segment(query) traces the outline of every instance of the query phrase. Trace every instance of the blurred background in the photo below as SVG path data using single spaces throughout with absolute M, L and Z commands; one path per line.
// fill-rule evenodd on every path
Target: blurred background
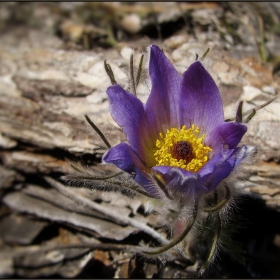
M 127 42 L 137 41 L 144 37 L 147 40 L 165 40 L 175 35 L 183 35 L 188 36 L 188 40 L 194 39 L 200 42 L 212 42 L 228 50 L 234 49 L 253 54 L 257 50 L 261 59 L 265 62 L 278 60 L 277 45 L 279 38 L 279 6 L 278 2 L 262 3 L 255 2 L 240 4 L 236 2 L 184 2 L 166 3 L 162 2 L 154 3 L 128 2 L 124 3 L 118 2 L 95 2 L 25 3 L 12 3 L 1 3 L 1 33 L 20 31 L 22 35 L 30 29 L 39 31 L 43 34 L 53 35 L 64 43 L 64 47 L 82 50 L 91 50 L 99 47 L 106 48 L 119 47 Z

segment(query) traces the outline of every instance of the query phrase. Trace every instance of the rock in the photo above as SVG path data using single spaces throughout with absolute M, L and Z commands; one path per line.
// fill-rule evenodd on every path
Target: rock
M 61 24 L 60 28 L 63 34 L 71 39 L 72 41 L 77 42 L 82 36 L 82 34 L 84 30 L 84 26 L 71 21 L 66 21 Z
M 240 98 L 245 101 L 250 101 L 256 98 L 256 97 L 261 95 L 262 93 L 262 91 L 257 88 L 250 86 L 244 86 L 243 88 L 243 92 Z
M 258 62 L 256 58 L 252 58 L 248 57 L 250 58 L 244 58 L 241 62 L 242 71 L 244 71 L 244 78 L 247 79 L 250 84 L 248 85 L 254 86 L 260 88 L 264 86 L 270 85 L 274 82 L 273 81 L 272 69 L 269 69 L 265 67 L 259 63 Z
M 18 142 L 17 144 L 17 141 L 16 141 L 4 136 L 0 133 L 0 147 L 5 149 L 9 149 L 17 146 Z
M 140 31 L 141 27 L 141 19 L 138 14 L 133 13 L 131 14 L 125 15 L 121 21 L 121 25 L 124 30 L 132 34 L 135 34 Z
M 179 47 L 183 44 L 187 42 L 189 38 L 187 35 L 183 34 L 184 35 L 176 35 L 169 38 L 164 41 L 164 45 L 169 48 L 173 50 L 173 49 L 177 49 Z

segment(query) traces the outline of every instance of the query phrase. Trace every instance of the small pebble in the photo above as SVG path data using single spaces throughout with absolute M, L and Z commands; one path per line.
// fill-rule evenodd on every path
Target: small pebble
M 125 15 L 121 22 L 121 25 L 124 30 L 132 34 L 135 34 L 140 31 L 141 27 L 141 19 L 138 15 L 133 13 L 134 14 L 131 14 Z

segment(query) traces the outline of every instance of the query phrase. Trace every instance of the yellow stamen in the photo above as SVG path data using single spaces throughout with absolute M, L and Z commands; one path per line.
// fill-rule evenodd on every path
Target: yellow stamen
M 212 150 L 209 146 L 203 145 L 203 141 L 205 137 L 205 134 L 199 137 L 200 127 L 195 127 L 194 123 L 188 130 L 185 125 L 180 129 L 174 128 L 168 129 L 164 136 L 161 132 L 156 142 L 157 149 L 154 154 L 157 164 L 157 166 L 161 165 L 178 167 L 185 169 L 189 171 L 196 172 L 205 165 L 208 160 L 208 155 Z

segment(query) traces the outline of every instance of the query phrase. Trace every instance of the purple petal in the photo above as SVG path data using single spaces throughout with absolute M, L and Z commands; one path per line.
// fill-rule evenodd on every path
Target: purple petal
M 187 171 L 183 169 L 169 166 L 159 166 L 153 167 L 153 170 L 161 174 L 167 185 L 167 187 L 172 193 L 175 192 L 185 193 L 191 195 L 196 195 L 198 196 L 204 193 L 211 191 L 224 179 L 228 176 L 231 172 L 240 162 L 246 155 L 247 149 L 245 145 L 244 147 L 235 149 L 225 150 L 221 152 L 214 157 L 202 168 L 196 173 Z
M 236 160 L 235 165 L 236 167 L 242 160 L 248 156 L 248 147 L 245 145 L 244 145 L 241 147 L 236 149 L 235 156 Z
M 180 90 L 181 78 L 177 71 L 172 64 L 158 47 L 152 44 L 150 51 L 149 74 L 151 79 L 152 87 L 151 92 L 146 104 L 147 107 L 154 112 L 157 120 L 157 126 L 161 132 L 165 132 L 166 128 L 175 127 L 179 127 L 179 115 L 180 117 L 179 109 L 180 99 L 179 94 Z
M 154 196 L 158 196 L 158 191 L 155 186 L 152 182 L 148 174 L 149 170 L 143 164 L 128 144 L 124 143 L 120 143 L 109 150 L 103 157 L 103 161 L 106 163 L 110 163 L 115 165 L 122 170 L 130 174 L 134 175 L 134 180 L 139 184 L 147 191 Z
M 237 123 L 229 122 L 224 122 L 220 124 L 208 135 L 207 136 L 205 140 L 205 144 L 209 146 L 215 151 L 223 149 L 223 147 L 226 147 L 230 149 L 234 149 L 239 143 L 246 132 L 247 131 L 247 127 L 245 125 Z
M 228 176 L 235 166 L 236 164 L 236 159 L 234 155 L 235 150 L 226 150 L 218 154 L 214 157 L 203 167 L 197 172 L 201 175 L 201 180 L 206 187 L 208 191 L 210 191 L 214 189 L 220 182 Z
M 199 61 L 193 63 L 183 75 L 183 79 L 182 84 L 180 95 L 181 125 L 185 124 L 189 126 L 193 124 L 200 127 L 202 132 L 208 134 L 220 123 L 224 121 L 224 115 L 223 111 L 222 100 L 217 86 L 212 78 Z
M 206 192 L 208 191 L 206 187 L 201 182 L 199 174 L 197 173 L 190 172 L 183 169 L 169 166 L 157 166 L 152 168 L 156 173 L 160 173 L 164 180 L 166 184 L 168 190 L 171 194 L 178 193 L 183 193 L 190 196 L 192 195 L 196 196 L 200 196 L 201 194 Z
M 155 121 L 153 115 L 151 111 L 146 112 L 144 108 L 144 104 L 134 95 L 126 91 L 118 85 L 114 85 L 107 89 L 107 93 L 109 98 L 110 110 L 111 114 L 113 118 L 123 130 L 126 135 L 131 147 L 139 156 L 143 160 L 147 166 L 152 166 L 156 163 L 153 155 L 154 146 L 158 136 L 157 131 L 155 128 Z
M 245 145 L 241 147 L 233 149 L 224 150 L 218 154 L 207 163 L 204 167 L 199 170 L 199 173 L 205 186 L 207 187 L 208 191 L 212 190 L 224 179 L 228 176 L 231 172 L 247 155 L 247 148 Z

